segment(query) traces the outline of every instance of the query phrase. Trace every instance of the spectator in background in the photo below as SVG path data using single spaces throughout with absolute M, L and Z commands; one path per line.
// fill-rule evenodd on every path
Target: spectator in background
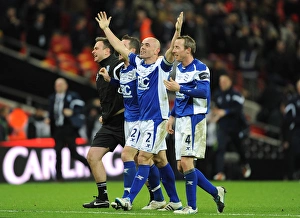
M 61 153 L 63 148 L 66 146 L 69 148 L 72 158 L 78 160 L 88 167 L 90 167 L 85 157 L 81 156 L 76 149 L 76 139 L 78 136 L 78 131 L 82 126 L 85 119 L 83 113 L 83 108 L 85 104 L 81 99 L 78 93 L 75 92 L 68 89 L 68 85 L 67 81 L 63 78 L 57 78 L 54 85 L 55 92 L 49 96 L 49 115 L 51 130 L 51 136 L 55 139 L 56 162 L 56 178 L 59 182 L 63 180 L 62 169 L 62 158 Z
M 268 75 L 268 79 L 273 81 L 273 82 L 279 86 L 285 86 L 286 84 L 290 82 L 293 77 L 293 67 L 292 63 L 293 58 L 290 51 L 288 51 L 286 47 L 286 43 L 282 40 L 277 40 L 276 45 L 276 46 L 273 50 L 267 57 L 266 63 L 266 67 Z
M 171 9 L 171 11 L 174 17 L 177 17 L 178 14 L 180 14 L 180 12 L 184 12 L 186 14 L 189 12 L 194 10 L 193 5 L 189 0 L 174 0 L 176 1 L 172 1 L 171 5 L 170 3 Z
M 247 136 L 248 125 L 245 117 L 243 113 L 243 109 L 244 97 L 240 93 L 233 89 L 232 82 L 231 78 L 227 75 L 220 75 L 219 82 L 220 90 L 216 91 L 214 95 L 215 108 L 213 108 L 213 118 L 214 122 L 217 122 L 217 135 L 218 147 L 217 147 L 215 164 L 217 173 L 214 177 L 214 180 L 226 180 L 225 169 L 225 162 L 224 157 L 230 143 L 233 144 L 240 157 L 240 161 L 242 166 L 241 171 L 244 178 L 248 178 L 251 173 L 251 169 L 249 164 L 246 158 L 245 153 L 243 146 L 242 140 Z
M 38 13 L 35 20 L 33 25 L 30 26 L 27 32 L 26 41 L 29 45 L 34 46 L 30 51 L 31 52 L 31 56 L 39 59 L 42 60 L 45 58 L 47 50 L 48 50 L 50 42 L 51 32 L 45 23 L 45 15 L 41 13 Z
M 45 26 L 50 30 L 54 30 L 59 28 L 60 26 L 60 9 L 54 0 L 41 0 L 37 2 L 37 8 L 39 13 L 41 13 L 45 14 Z M 79 2 L 83 2 L 81 1 L 76 1 Z
M 201 59 L 202 58 L 207 58 L 209 50 L 210 50 L 209 46 L 210 42 L 209 44 L 210 37 L 208 29 L 208 24 L 204 17 L 196 13 L 195 18 L 196 25 L 195 30 L 195 40 L 197 43 L 196 53 L 195 56 Z
M 9 134 L 11 134 L 13 130 L 11 126 L 9 124 L 7 120 L 7 117 L 10 112 L 10 108 L 7 106 L 1 106 L 0 109 L 0 141 L 6 141 L 10 138 L 8 138 Z
M 264 88 L 256 100 L 256 102 L 260 104 L 261 108 L 259 112 L 257 113 L 256 118 L 257 121 L 271 125 L 279 127 L 281 118 L 280 105 L 282 99 L 278 96 L 281 96 L 282 94 L 280 87 L 280 86 L 270 79 L 264 86 Z
M 283 89 L 283 90 L 281 94 L 280 110 L 280 119 L 276 122 L 279 124 L 278 129 L 279 127 L 279 132 L 271 131 L 266 131 L 266 135 L 273 138 L 280 139 L 283 141 L 286 139 L 286 135 L 285 134 L 289 131 L 285 124 L 284 118 L 285 114 L 285 109 L 287 105 L 291 100 L 293 98 L 297 95 L 297 92 L 295 88 L 295 85 L 289 84 Z M 288 157 L 289 156 L 285 154 L 290 150 L 283 147 L 283 152 L 285 157 Z M 284 170 L 284 178 L 287 178 L 288 172 L 288 170 Z M 284 167 L 286 167 L 288 162 L 288 159 L 286 158 L 284 160 Z M 273 118 L 276 119 L 278 118 Z
M 20 51 L 21 47 L 21 40 L 22 34 L 24 30 L 24 27 L 22 22 L 17 15 L 17 9 L 14 7 L 10 7 L 6 10 L 6 14 L 3 21 L 1 25 L 1 28 L 5 37 L 4 44 L 6 46 L 17 51 Z
M 20 106 L 22 105 L 17 105 L 16 107 L 11 110 L 7 117 L 7 120 L 9 124 L 12 128 L 13 130 L 9 136 L 9 140 L 22 140 L 27 139 L 26 131 L 26 127 L 28 120 L 28 113 Z
M 50 137 L 51 135 L 50 130 L 50 126 L 46 119 L 47 117 L 47 112 L 43 107 L 42 105 L 38 105 L 35 107 L 35 111 L 33 115 L 29 116 L 27 127 L 27 137 L 28 139 L 37 138 L 41 138 Z
M 110 8 L 109 15 L 113 17 L 114 18 L 114 22 L 112 23 L 110 27 L 112 30 L 112 31 L 117 33 L 117 37 L 120 38 L 124 35 L 128 33 L 128 27 L 129 29 L 128 20 L 129 19 L 128 12 L 128 8 L 126 8 L 126 1 L 124 0 L 117 0 L 113 3 L 115 4 L 111 7 Z
M 238 41 L 237 45 L 239 52 L 236 56 L 237 58 L 237 68 L 242 75 L 244 87 L 248 93 L 248 98 L 254 99 L 257 98 L 258 90 L 257 81 L 261 71 L 261 66 L 262 62 L 261 51 L 260 46 L 254 37 L 250 36 L 250 28 L 247 26 L 242 26 L 237 39 Z
M 197 26 L 195 16 L 196 15 L 192 12 L 194 11 L 187 11 L 185 14 L 185 25 L 184 25 L 182 30 L 184 34 L 191 36 L 193 39 L 196 35 L 196 24 Z
M 292 19 L 288 19 L 281 27 L 280 25 L 280 37 L 284 42 L 286 46 L 286 50 L 290 52 L 294 52 L 296 47 L 297 41 L 297 32 L 299 35 L 299 29 L 296 28 L 297 25 L 298 27 L 298 23 L 293 22 Z
M 87 0 L 76 1 L 72 0 L 60 0 L 59 3 L 60 7 L 62 8 L 64 12 L 71 13 L 69 14 L 74 15 L 85 14 L 89 8 L 89 1 Z M 102 2 L 98 0 L 97 1 L 95 1 L 99 4 L 96 6 L 99 6 L 103 4 L 103 0 Z M 95 9 L 93 8 L 95 7 L 91 8 L 89 9 Z M 94 4 L 93 6 L 95 6 Z
M 287 179 L 291 180 L 296 179 L 300 179 L 300 79 L 296 83 L 296 87 L 297 93 L 287 104 L 284 111 L 283 134 L 283 147 L 285 150 L 285 172 L 287 172 Z
M 26 26 L 26 32 L 30 26 L 35 23 L 37 12 L 38 14 L 38 9 L 37 4 L 38 6 L 38 0 L 25 0 L 20 8 L 20 13 L 24 22 L 25 28 Z
M 26 29 L 26 33 L 28 34 L 29 28 L 30 30 L 34 24 L 35 26 L 35 23 L 39 14 L 43 14 L 44 16 L 43 21 L 45 30 L 46 28 L 48 33 L 56 29 L 60 28 L 60 13 L 59 9 L 56 4 L 53 0 L 25 0 L 27 1 L 22 1 L 20 9 L 20 12 L 22 20 Z
M 238 16 L 240 21 L 241 25 L 249 25 L 249 21 L 250 21 L 249 17 L 249 13 L 247 11 L 247 0 L 241 0 L 236 2 L 234 3 L 236 3 L 236 7 L 234 11 Z
M 219 87 L 219 78 L 221 75 L 228 74 L 228 70 L 226 66 L 226 62 L 222 60 L 217 57 L 215 57 L 215 60 L 213 60 L 211 69 L 213 73 L 211 75 L 211 81 L 210 83 L 212 92 L 214 93 Z
M 154 37 L 154 35 L 152 31 L 152 22 L 153 22 L 151 18 L 149 18 L 148 14 L 146 9 L 142 7 L 138 7 L 136 13 L 136 21 L 135 25 L 136 25 L 137 32 L 139 36 L 140 41 L 148 37 Z
M 295 71 L 294 77 L 300 77 L 300 41 L 299 39 L 297 43 L 296 52 L 294 58 L 294 63 L 295 69 L 294 73 Z M 295 79 L 292 80 L 295 81 Z
M 75 56 L 81 53 L 84 47 L 89 46 L 91 43 L 91 39 L 87 26 L 87 20 L 85 17 L 81 16 L 80 16 L 76 19 L 74 28 L 71 31 L 70 36 L 72 47 L 72 52 Z
M 143 8 L 146 12 L 147 10 L 147 15 L 152 19 L 156 17 L 157 15 L 157 10 L 156 10 L 154 1 L 137 0 L 134 0 L 129 2 L 133 3 L 132 4 L 132 8 L 134 12 L 135 11 L 139 9 L 139 8 Z M 130 1 L 129 0 L 126 1 L 128 2 Z M 176 13 L 176 15 L 175 18 L 177 15 Z
M 162 47 L 163 48 L 167 47 L 170 42 L 170 40 L 172 37 L 174 31 L 174 27 L 175 17 L 173 17 L 171 13 L 167 10 L 162 8 L 157 12 L 157 17 L 153 19 L 152 27 L 153 25 L 154 29 L 153 27 L 152 30 L 155 36 L 160 39 L 160 40 Z

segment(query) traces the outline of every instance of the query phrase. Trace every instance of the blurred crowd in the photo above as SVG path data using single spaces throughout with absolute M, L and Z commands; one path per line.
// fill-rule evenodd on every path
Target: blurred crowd
M 278 126 L 284 103 L 295 92 L 294 86 L 300 74 L 300 1 L 296 0 L 146 0 L 83 0 L 79 1 L 65 0 L 12 0 L 8 1 L 1 1 L 1 20 L 0 25 L 1 35 L 6 37 L 11 38 L 47 51 L 53 49 L 53 41 L 57 35 L 62 35 L 68 40 L 61 44 L 69 47 L 70 52 L 77 57 L 87 48 L 92 46 L 96 36 L 103 35 L 95 21 L 95 17 L 99 11 L 105 11 L 112 17 L 111 28 L 119 37 L 128 34 L 142 39 L 148 36 L 156 36 L 162 44 L 162 53 L 171 40 L 175 19 L 182 10 L 185 14 L 182 35 L 188 34 L 197 41 L 197 52 L 196 56 L 210 67 L 212 73 L 211 84 L 213 93 L 218 87 L 218 79 L 221 74 L 227 73 L 232 77 L 235 88 L 242 92 L 246 99 L 256 101 L 261 107 L 257 117 L 257 121 Z M 97 71 L 96 65 L 92 70 Z M 88 62 L 84 58 L 82 62 Z M 19 47 L 15 49 L 23 50 Z M 64 65 L 68 62 L 64 60 Z
M 51 137 L 51 129 L 49 121 L 49 108 L 45 105 L 35 104 L 31 111 L 25 109 L 20 105 L 13 106 L 9 104 L 0 104 L 0 141 L 9 141 L 29 139 L 40 138 L 46 138 Z M 82 137 L 88 142 L 90 142 L 95 134 L 101 126 L 99 119 L 101 113 L 101 109 L 100 102 L 97 98 L 90 100 L 86 103 L 82 112 L 85 118 L 85 122 L 83 124 L 78 130 L 78 137 Z

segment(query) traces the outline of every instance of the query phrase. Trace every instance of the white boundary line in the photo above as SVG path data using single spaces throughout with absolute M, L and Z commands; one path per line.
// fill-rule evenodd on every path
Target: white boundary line
M 96 211 L 52 211 L 26 210 L 0 210 L 0 216 L 2 212 L 3 213 L 20 213 L 18 214 L 27 213 L 36 213 L 34 214 L 41 213 L 51 213 L 72 214 L 112 214 L 119 215 L 138 216 L 152 216 L 156 214 L 152 213 L 148 213 L 130 212 L 114 211 L 116 212 L 108 211 L 110 212 Z M 300 218 L 300 213 L 299 215 L 293 214 L 253 214 L 247 213 L 243 214 L 235 213 L 223 213 L 222 215 L 230 216 L 235 217 L 298 217 Z M 222 214 L 212 213 L 204 213 L 198 212 L 199 215 L 214 216 L 219 216 Z M 160 212 L 160 216 L 172 216 L 172 212 L 168 212 L 166 213 L 162 212 L 161 214 Z

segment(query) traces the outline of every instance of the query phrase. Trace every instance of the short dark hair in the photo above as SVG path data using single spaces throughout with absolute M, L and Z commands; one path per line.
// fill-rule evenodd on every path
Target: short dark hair
M 137 51 L 135 51 L 136 54 L 139 53 L 140 49 L 140 42 L 138 38 L 130 36 L 126 34 L 126 36 L 125 34 L 122 38 L 122 40 L 129 40 L 129 49 L 133 48 Z
M 176 39 L 183 39 L 184 41 L 184 45 L 185 49 L 190 48 L 191 48 L 192 55 L 195 55 L 196 49 L 196 44 L 195 40 L 191 37 L 187 35 L 183 35 L 185 36 L 180 36 Z
M 97 42 L 102 41 L 104 45 L 104 48 L 109 48 L 110 49 L 110 53 L 113 54 L 115 50 L 114 50 L 113 46 L 109 43 L 109 40 L 105 37 L 96 37 L 95 41 Z

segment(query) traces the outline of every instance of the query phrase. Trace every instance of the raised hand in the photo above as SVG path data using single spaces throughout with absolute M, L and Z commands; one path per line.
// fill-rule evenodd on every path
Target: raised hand
M 176 31 L 181 32 L 181 30 L 183 22 L 183 12 L 181 12 L 177 19 L 177 21 L 175 25 L 175 27 Z
M 106 12 L 99 12 L 95 18 L 98 23 L 100 28 L 103 30 L 109 26 L 111 19 L 111 17 L 107 18 Z

